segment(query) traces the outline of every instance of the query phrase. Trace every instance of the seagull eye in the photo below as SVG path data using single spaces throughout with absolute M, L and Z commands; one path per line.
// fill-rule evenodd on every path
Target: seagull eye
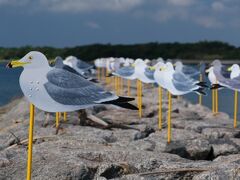
M 29 56 L 29 60 L 32 60 L 34 58 L 31 56 Z

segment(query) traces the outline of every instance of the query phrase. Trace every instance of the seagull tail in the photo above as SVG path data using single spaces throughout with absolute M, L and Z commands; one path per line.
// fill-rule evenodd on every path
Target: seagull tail
M 111 73 L 107 73 L 109 74 L 105 77 L 110 77 L 115 76 Z
M 99 81 L 97 79 L 93 78 L 88 80 L 95 83 L 99 83 Z
M 133 99 L 135 98 L 125 97 L 119 97 L 118 99 L 104 102 L 101 103 L 104 104 L 110 104 L 118 106 L 122 108 L 133 110 L 137 110 L 139 109 L 135 106 L 127 102 L 135 100 Z
M 212 90 L 217 89 L 221 89 L 225 87 L 219 84 L 211 84 L 213 85 L 209 88 Z
M 205 91 L 204 93 L 204 88 L 200 87 L 197 89 L 193 91 L 197 93 L 197 94 L 206 96 L 207 95 Z
M 207 82 L 199 82 L 195 84 L 198 85 L 198 86 L 208 88 Z

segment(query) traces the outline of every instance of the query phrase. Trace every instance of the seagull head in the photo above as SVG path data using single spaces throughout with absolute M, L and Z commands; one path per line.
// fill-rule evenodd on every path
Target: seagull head
M 227 71 L 239 72 L 240 70 L 240 69 L 238 64 L 234 64 L 226 70 L 229 70 Z
M 142 59 L 138 58 L 138 60 L 137 58 L 133 64 L 131 65 L 135 67 L 138 66 L 146 66 L 146 64 Z
M 166 65 L 166 70 L 170 71 L 174 71 L 174 68 L 172 63 L 171 62 L 167 62 Z
M 211 64 L 212 66 L 217 67 L 221 67 L 222 65 L 220 60 L 214 60 Z
M 154 69 L 156 69 L 158 71 L 162 71 L 166 69 L 166 67 L 164 63 L 162 62 L 158 62 L 158 63 L 154 65 Z
M 213 71 L 213 67 L 212 66 L 208 68 L 208 69 L 204 72 L 209 73 Z
M 31 51 L 22 58 L 19 60 L 14 60 L 9 63 L 8 63 L 7 67 L 10 68 L 22 67 L 25 68 L 38 68 L 49 67 L 49 64 L 47 59 L 45 55 L 40 52 L 36 51 Z
M 183 67 L 183 63 L 181 61 L 177 61 L 174 65 L 176 70 L 179 71 L 181 71 Z

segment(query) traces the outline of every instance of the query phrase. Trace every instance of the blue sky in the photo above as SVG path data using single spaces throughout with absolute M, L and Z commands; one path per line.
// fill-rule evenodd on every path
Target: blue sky
M 98 43 L 127 44 L 151 42 L 193 42 L 201 40 L 221 40 L 240 47 L 240 0 L 0 0 L 0 46 L 12 47 L 25 45 L 62 47 Z

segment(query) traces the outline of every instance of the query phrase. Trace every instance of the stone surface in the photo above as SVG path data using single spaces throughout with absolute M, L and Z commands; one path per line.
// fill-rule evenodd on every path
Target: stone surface
M 171 143 L 167 143 L 167 125 L 166 121 L 167 109 L 167 100 L 165 95 L 163 101 L 163 128 L 160 132 L 158 128 L 158 101 L 156 97 L 157 93 L 157 89 L 148 88 L 144 86 L 144 91 L 143 102 L 144 106 L 142 120 L 138 116 L 138 112 L 125 110 L 110 106 L 105 107 L 101 106 L 86 110 L 87 112 L 93 114 L 114 126 L 109 129 L 103 129 L 97 126 L 80 126 L 77 112 L 68 113 L 68 122 L 61 121 L 60 129 L 57 135 L 54 126 L 56 120 L 52 113 L 46 127 L 41 126 L 46 118 L 46 113 L 36 109 L 34 135 L 35 139 L 33 149 L 33 164 L 32 179 L 37 180 L 43 180 L 47 179 L 58 180 L 96 179 L 100 180 L 109 179 L 144 180 L 153 179 L 193 179 L 197 180 L 208 179 L 240 179 L 240 130 L 232 128 L 233 121 L 224 112 L 214 116 L 208 108 L 198 105 L 191 104 L 183 99 L 180 100 L 173 97 L 172 128 L 172 139 Z M 4 107 L 0 108 L 0 179 L 25 179 L 26 173 L 27 145 L 28 131 L 28 103 L 23 99 L 17 99 Z M 131 93 L 135 94 L 135 89 L 133 88 Z

